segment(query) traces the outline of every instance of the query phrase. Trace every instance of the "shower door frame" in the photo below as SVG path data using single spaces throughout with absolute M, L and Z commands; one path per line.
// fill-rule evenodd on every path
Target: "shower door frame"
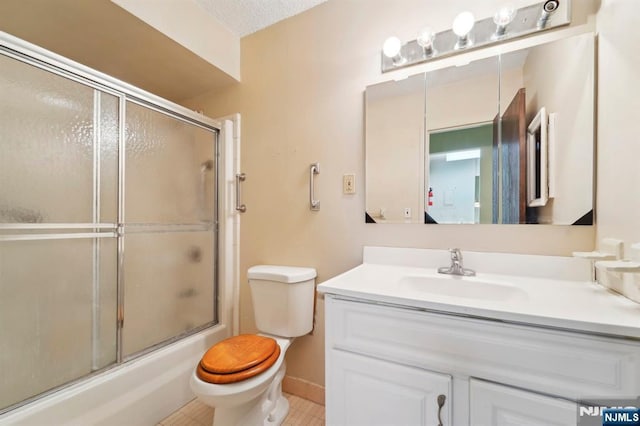
M 75 385 L 177 341 L 216 325 L 232 330 L 232 308 L 224 301 L 235 292 L 232 283 L 220 284 L 220 276 L 238 278 L 233 266 L 237 262 L 234 251 L 225 256 L 224 250 L 229 248 L 227 243 L 221 248 L 220 232 L 237 232 L 237 220 L 225 218 L 220 206 L 227 197 L 226 178 L 232 172 L 219 158 L 232 154 L 233 147 L 225 147 L 225 142 L 231 140 L 223 131 L 224 123 L 204 116 L 172 102 L 10 35 L 0 31 L 0 54 L 81 84 L 94 90 L 94 124 L 95 120 L 96 93 L 105 92 L 118 98 L 117 213 L 116 223 L 56 223 L 46 224 L 18 223 L 0 224 L 1 228 L 7 230 L 49 230 L 59 229 L 62 233 L 35 235 L 28 234 L 0 236 L 0 241 L 13 241 L 33 239 L 94 238 L 93 288 L 96 274 L 96 238 L 115 238 L 117 247 L 117 272 L 116 357 L 113 363 L 4 408 L 0 408 L 0 420 L 2 415 L 56 393 L 65 388 Z M 214 215 L 210 227 L 203 225 L 197 230 L 211 230 L 213 234 L 214 249 L 213 268 L 213 320 L 127 356 L 123 358 L 124 292 L 124 240 L 126 226 L 124 222 L 125 206 L 125 145 L 126 105 L 128 101 L 166 115 L 174 119 L 211 131 L 215 169 L 214 182 Z M 95 158 L 96 152 L 95 140 L 99 137 L 99 126 L 94 126 L 93 199 L 94 218 L 99 204 L 96 177 L 99 160 Z M 95 335 L 93 335 L 92 346 L 92 367 L 95 359 Z M 64 230 L 80 230 L 85 229 L 93 231 L 65 234 Z M 91 315 L 95 315 L 95 306 Z

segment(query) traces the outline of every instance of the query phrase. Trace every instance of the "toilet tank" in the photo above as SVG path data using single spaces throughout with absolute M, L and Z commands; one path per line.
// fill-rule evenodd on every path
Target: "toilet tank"
M 259 331 L 277 336 L 288 337 L 296 337 L 309 333 L 313 327 L 314 301 L 316 269 L 312 268 L 268 265 L 252 266 L 248 271 L 248 280 L 250 285 L 253 303 L 256 324 Z

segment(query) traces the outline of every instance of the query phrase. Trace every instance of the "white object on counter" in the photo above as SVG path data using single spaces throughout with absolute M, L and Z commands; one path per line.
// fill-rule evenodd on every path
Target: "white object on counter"
M 610 238 L 603 238 L 600 243 L 600 251 L 584 252 L 574 252 L 571 254 L 575 257 L 594 260 L 617 260 L 623 258 L 624 248 L 624 243 L 622 240 Z
M 624 248 L 624 242 L 621 240 L 610 238 L 603 238 L 600 243 L 600 251 L 584 252 L 573 252 L 571 256 L 591 260 L 592 282 L 601 284 L 609 288 L 615 287 L 615 283 L 606 278 L 604 279 L 598 279 L 596 261 L 615 260 L 619 260 L 623 258 Z
M 597 251 L 592 251 L 590 252 L 573 252 L 572 255 L 574 257 L 593 260 L 613 260 L 617 259 L 616 255 Z
M 595 262 L 595 267 L 599 270 L 598 281 L 603 285 L 613 290 L 638 303 L 640 303 L 640 268 L 640 243 L 636 243 L 631 245 L 630 255 L 631 259 L 627 259 L 612 261 L 601 261 Z
M 613 272 L 632 273 L 640 273 L 640 262 L 636 262 L 628 260 L 617 260 L 615 261 L 602 261 L 596 262 L 596 267 L 605 269 Z

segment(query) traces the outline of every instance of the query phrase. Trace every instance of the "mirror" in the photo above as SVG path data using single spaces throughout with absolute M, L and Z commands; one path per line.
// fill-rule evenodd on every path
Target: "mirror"
M 380 223 L 490 223 L 593 224 L 594 162 L 594 129 L 595 43 L 593 34 L 583 34 L 475 61 L 464 66 L 444 68 L 416 75 L 404 80 L 387 82 L 367 87 L 365 94 L 366 114 L 365 129 L 366 151 L 366 221 Z
M 499 62 L 497 56 L 473 62 L 465 66 L 447 68 L 431 72 L 427 76 L 426 107 L 426 121 L 427 137 L 425 143 L 428 147 L 425 167 L 427 171 L 425 187 L 428 191 L 425 219 L 425 223 L 492 223 L 493 200 L 498 198 L 493 195 L 494 168 L 493 148 L 498 136 L 494 121 L 498 113 L 499 97 Z
M 384 83 L 366 88 L 366 127 L 365 131 L 366 149 L 366 195 L 367 211 L 376 222 L 422 222 L 421 216 L 423 209 L 425 170 L 424 166 L 425 150 L 424 120 L 425 116 L 425 74 L 419 74 L 403 80 Z

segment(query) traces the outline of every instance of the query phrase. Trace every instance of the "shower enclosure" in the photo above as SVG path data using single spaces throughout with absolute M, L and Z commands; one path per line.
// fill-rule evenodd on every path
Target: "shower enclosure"
M 86 71 L 45 61 L 41 57 L 2 46 L 0 50 L 0 413 L 212 325 L 217 322 L 217 222 L 218 128 L 216 123 L 151 96 L 135 96 L 128 86 L 106 78 L 91 78 Z

